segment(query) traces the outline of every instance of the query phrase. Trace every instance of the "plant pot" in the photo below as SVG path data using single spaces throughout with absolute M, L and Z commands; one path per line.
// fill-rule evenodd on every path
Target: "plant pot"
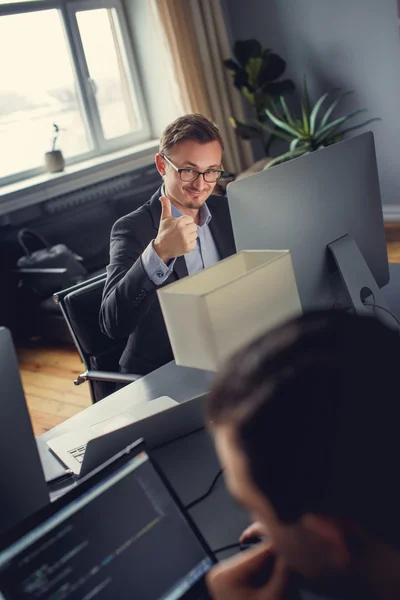
M 45 167 L 47 172 L 51 173 L 60 172 L 64 170 L 65 164 L 64 158 L 60 150 L 50 151 L 45 153 Z

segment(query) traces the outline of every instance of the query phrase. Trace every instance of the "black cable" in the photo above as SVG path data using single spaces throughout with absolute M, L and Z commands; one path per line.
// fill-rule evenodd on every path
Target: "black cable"
M 384 311 L 390 315 L 396 322 L 400 327 L 400 320 L 388 309 L 380 305 L 374 303 L 370 303 L 364 302 L 364 306 L 367 306 L 377 308 Z
M 188 510 L 190 509 L 205 499 L 213 490 L 217 482 L 221 475 L 222 475 L 223 471 L 224 470 L 220 469 L 215 477 L 206 493 L 201 496 L 187 505 L 185 508 Z
M 214 555 L 231 549 L 240 548 L 241 544 L 242 543 L 238 542 L 213 550 Z

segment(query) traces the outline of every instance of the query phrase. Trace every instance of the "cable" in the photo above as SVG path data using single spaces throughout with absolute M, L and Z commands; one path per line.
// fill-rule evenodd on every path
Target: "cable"
M 364 302 L 364 306 L 374 307 L 384 311 L 390 315 L 396 322 L 400 327 L 400 319 L 395 316 L 390 310 L 380 305 L 374 303 L 370 303 Z
M 222 474 L 224 469 L 220 469 L 215 477 L 206 493 L 201 496 L 187 505 L 185 508 L 188 510 L 190 509 L 205 499 L 213 490 L 218 480 Z
M 241 544 L 242 543 L 238 542 L 213 550 L 214 555 L 231 549 L 240 548 Z

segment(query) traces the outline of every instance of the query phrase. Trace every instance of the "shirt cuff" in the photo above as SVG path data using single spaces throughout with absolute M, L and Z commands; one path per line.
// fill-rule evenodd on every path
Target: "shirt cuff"
M 154 249 L 152 240 L 142 254 L 141 259 L 143 267 L 147 275 L 154 285 L 162 285 L 172 272 L 176 259 L 171 260 L 167 265 L 163 262 Z

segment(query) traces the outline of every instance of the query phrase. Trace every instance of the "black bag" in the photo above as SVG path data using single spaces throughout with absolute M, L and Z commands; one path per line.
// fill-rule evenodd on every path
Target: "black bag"
M 19 258 L 17 262 L 18 269 L 25 271 L 20 273 L 26 282 L 37 295 L 44 298 L 50 296 L 55 292 L 72 286 L 84 280 L 87 275 L 87 271 L 81 263 L 82 259 L 63 244 L 59 244 L 52 246 L 38 233 L 29 229 L 21 229 L 18 233 L 18 241 L 26 255 Z M 32 250 L 32 246 L 38 248 L 38 244 L 40 249 Z

